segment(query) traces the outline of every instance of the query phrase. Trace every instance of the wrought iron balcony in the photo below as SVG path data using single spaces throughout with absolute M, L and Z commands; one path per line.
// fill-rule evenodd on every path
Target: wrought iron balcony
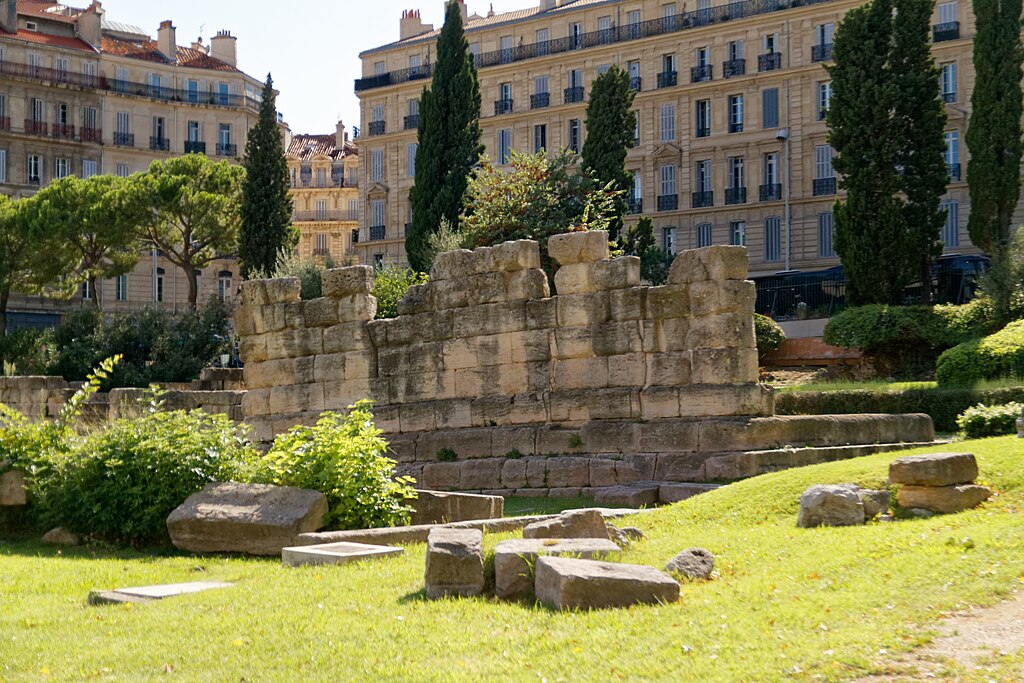
M 728 125 L 728 133 L 735 133 L 742 132 L 744 128 L 743 120 L 737 121 L 730 121 Z
M 740 76 L 745 74 L 745 59 L 738 59 L 728 60 L 723 63 L 723 78 L 729 78 L 735 76 Z
M 75 129 L 74 125 L 68 124 L 63 124 L 55 123 L 52 128 L 52 135 L 54 138 L 69 139 L 73 139 L 75 136 Z
M 420 117 L 419 113 L 418 114 L 410 115 L 404 117 L 403 124 L 405 130 L 414 130 L 418 128 Z
M 383 135 L 386 131 L 386 123 L 383 119 L 379 121 L 373 121 L 369 122 L 368 130 L 368 134 L 372 136 L 375 135 Z
M 782 53 L 774 52 L 772 53 L 763 54 L 758 56 L 758 72 L 764 72 L 781 69 L 782 58 Z
M 218 143 L 216 149 L 217 156 L 226 156 L 233 157 L 237 156 L 237 145 L 233 143 Z
M 830 178 L 818 178 L 813 180 L 813 190 L 812 194 L 815 196 L 832 195 L 836 194 L 836 180 L 835 176 Z
M 942 98 L 945 103 L 951 103 L 956 102 L 957 94 L 954 90 L 953 92 L 942 92 Z
M 678 209 L 678 194 L 672 194 L 668 195 L 659 195 L 657 198 L 657 211 L 673 211 Z
M 102 143 L 102 129 L 93 127 L 82 127 L 80 130 L 80 138 L 82 142 Z
M 700 191 L 692 193 L 691 202 L 691 208 L 703 208 L 712 207 L 714 203 L 713 195 L 714 195 L 713 191 Z
M 691 67 L 691 82 L 693 83 L 709 81 L 713 79 L 713 67 L 709 64 Z
M 46 136 L 48 131 L 48 125 L 45 121 L 41 121 L 33 119 L 25 119 L 25 124 L 24 129 L 26 134 L 35 135 Z
M 642 89 L 642 78 L 637 76 L 631 78 L 630 85 L 631 89 L 639 93 Z
M 954 163 L 952 164 L 947 164 L 948 171 L 950 179 L 954 181 L 961 181 L 961 163 Z
M 712 134 L 711 133 L 710 126 L 699 126 L 695 128 L 695 137 L 699 138 L 708 137 Z
M 572 103 L 576 103 L 584 101 L 584 90 L 583 86 L 577 86 L 564 89 L 564 102 L 567 104 Z
M 537 93 L 530 96 L 530 108 L 534 109 L 547 108 L 550 104 L 550 93 L 546 92 L 540 92 L 542 93 Z
M 151 136 L 150 141 L 150 149 L 156 151 L 170 151 L 170 141 L 166 138 Z
M 747 187 L 735 187 L 733 188 L 727 188 L 725 196 L 725 204 L 728 205 L 745 204 L 747 200 Z
M 340 210 L 315 210 L 313 211 L 294 211 L 292 215 L 293 222 L 318 222 L 341 221 L 345 219 L 347 212 Z
M 958 21 L 954 21 L 937 24 L 933 26 L 933 42 L 940 42 L 959 39 L 960 35 L 960 25 Z
M 782 187 L 781 183 L 771 183 L 769 184 L 761 184 L 759 187 L 759 197 L 760 201 L 777 201 L 782 199 Z
M 114 132 L 113 143 L 115 146 L 134 147 L 135 143 L 134 138 L 134 134 L 123 132 Z
M 185 141 L 184 146 L 184 151 L 186 154 L 191 153 L 206 154 L 206 143 L 201 141 Z
M 678 72 L 673 70 L 674 71 L 666 71 L 662 72 L 657 75 L 657 87 L 660 88 L 673 87 L 677 85 L 678 81 Z
M 641 214 L 643 211 L 643 203 L 642 198 L 636 197 L 629 197 L 627 201 L 627 214 Z
M 386 226 L 380 225 L 382 226 L 370 226 L 369 231 L 369 241 L 377 241 L 384 240 L 386 236 Z
M 833 43 L 826 43 L 812 46 L 812 62 L 819 62 L 830 61 L 832 58 Z
M 510 98 L 508 99 L 499 99 L 494 102 L 494 108 L 495 116 L 505 115 L 513 113 L 513 108 L 514 101 Z

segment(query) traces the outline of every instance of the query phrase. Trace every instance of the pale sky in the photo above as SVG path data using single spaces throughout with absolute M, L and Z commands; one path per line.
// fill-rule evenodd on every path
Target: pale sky
M 281 94 L 277 104 L 294 133 L 333 133 L 339 115 L 350 130 L 359 123 L 358 101 L 354 93 L 354 80 L 361 74 L 360 51 L 398 40 L 400 15 L 404 9 L 420 9 L 423 20 L 439 27 L 443 20 L 444 0 L 287 0 L 283 2 L 263 0 L 101 0 L 108 20 L 140 26 L 154 38 L 160 21 L 171 18 L 177 30 L 177 43 L 189 46 L 201 32 L 205 43 L 219 29 L 228 29 L 237 39 L 239 68 L 262 81 L 270 71 Z M 496 13 L 535 6 L 537 0 L 466 0 L 470 13 L 486 14 L 492 4 Z M 66 0 L 70 6 L 86 6 L 88 0 Z

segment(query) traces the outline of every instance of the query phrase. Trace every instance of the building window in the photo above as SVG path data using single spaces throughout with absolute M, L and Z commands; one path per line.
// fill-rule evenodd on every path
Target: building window
M 120 301 L 128 301 L 128 274 L 122 274 L 114 277 L 115 291 L 115 300 Z
M 948 200 L 941 203 L 940 208 L 945 209 L 947 213 L 942 235 L 943 243 L 946 248 L 952 248 L 959 247 L 960 243 L 959 236 L 959 202 L 955 200 Z
M 125 67 L 117 67 L 115 70 L 115 90 L 121 92 L 126 92 L 128 87 L 129 73 L 128 69 Z
M 729 125 L 729 133 L 743 132 L 744 113 L 743 110 L 743 95 L 732 95 L 728 97 Z
M 695 232 L 695 243 L 697 248 L 710 247 L 713 243 L 713 232 L 711 223 L 701 223 L 696 225 Z
M 116 164 L 116 176 L 121 177 L 127 178 L 130 174 L 130 168 L 128 164 Z
M 817 83 L 817 121 L 825 120 L 828 111 L 830 107 L 830 102 L 832 94 L 832 86 L 831 81 L 822 81 Z
M 957 70 L 955 62 L 941 64 L 941 83 L 942 97 L 944 102 L 951 103 L 956 101 L 957 97 Z
M 348 220 L 353 221 L 358 220 L 358 200 L 349 200 L 348 207 Z
M 55 116 L 55 122 L 61 126 L 65 126 L 69 124 L 69 109 L 67 103 L 59 103 L 56 105 Z
M 385 215 L 386 207 L 385 200 L 381 199 L 375 199 L 371 201 L 371 227 L 381 227 L 385 226 Z
M 945 150 L 945 158 L 950 178 L 955 181 L 960 180 L 959 143 L 958 131 L 953 130 L 944 132 Z
M 534 92 L 539 95 L 540 94 L 549 94 L 549 81 L 548 76 L 544 75 L 535 78 L 535 87 Z
M 776 262 L 781 260 L 781 222 L 779 217 L 772 216 L 765 219 L 764 256 L 765 262 Z
M 156 274 L 154 296 L 156 302 L 164 302 L 165 282 L 165 272 L 163 268 L 157 268 Z
M 730 244 L 733 245 L 745 246 L 746 242 L 746 236 L 745 231 L 746 225 L 745 221 L 732 221 L 730 224 Z
M 382 61 L 374 62 L 373 69 L 375 76 L 380 76 L 386 73 L 386 63 Z
M 418 149 L 418 143 L 407 143 L 407 177 L 411 178 L 415 177 L 416 163 L 416 157 Z
M 41 183 L 41 170 L 42 160 L 40 155 L 36 155 L 28 155 L 26 167 L 27 174 L 27 183 L 38 185 Z
M 148 75 L 149 91 L 149 96 L 153 98 L 161 98 L 161 77 L 159 74 L 151 73 Z
M 710 136 L 711 128 L 711 105 L 710 98 L 696 101 L 695 128 L 695 137 L 705 137 Z
M 84 300 L 92 300 L 93 296 L 89 281 L 85 279 L 82 283 L 80 288 L 81 298 Z
M 815 43 L 812 47 L 812 62 L 830 61 L 833 46 L 834 24 L 830 22 L 815 26 Z
M 376 149 L 371 152 L 371 180 L 376 181 L 382 181 L 384 178 L 384 150 L 380 149 Z
M 676 138 L 676 108 L 674 104 L 666 104 L 661 106 L 660 115 L 660 131 L 661 129 L 660 140 L 663 142 L 673 142 Z
M 224 156 L 235 156 L 235 147 L 232 141 L 232 128 L 231 124 L 221 123 L 218 128 L 218 154 Z
M 328 235 L 324 233 L 317 233 L 315 236 L 315 249 L 314 253 L 318 255 L 325 255 L 329 253 L 328 240 Z
M 659 196 L 672 196 L 677 194 L 676 175 L 676 166 L 673 164 L 665 164 L 660 166 L 660 189 Z
M 580 151 L 581 143 L 581 124 L 580 119 L 570 119 L 568 123 L 568 144 L 567 146 L 570 151 L 578 153 Z
M 229 103 L 230 85 L 226 82 L 218 82 L 218 103 L 222 106 L 227 106 Z
M 831 258 L 836 256 L 833 240 L 834 239 L 833 224 L 833 214 L 830 212 L 823 212 L 818 215 L 818 232 L 819 250 L 818 255 L 822 258 Z
M 54 177 L 56 179 L 61 179 L 70 175 L 70 159 L 66 158 L 55 158 Z
M 779 127 L 779 92 L 777 88 L 767 88 L 762 93 L 762 128 L 769 129 Z
M 0 183 L 7 183 L 7 151 L 0 149 Z
M 510 159 L 511 145 L 511 128 L 505 128 L 498 131 L 497 145 L 498 157 L 498 163 L 503 165 L 509 163 Z
M 218 295 L 221 302 L 228 303 L 232 298 L 232 272 L 226 270 L 220 272 L 218 276 Z
M 89 178 L 98 174 L 98 164 L 95 160 L 85 159 L 82 163 L 83 167 L 82 176 L 84 178 Z
M 696 192 L 708 192 L 712 191 L 712 177 L 711 160 L 701 160 L 696 162 L 695 166 L 694 187 Z
M 667 254 L 676 254 L 677 250 L 676 237 L 676 227 L 666 227 L 662 229 L 662 250 Z
M 545 124 L 534 125 L 534 152 L 537 153 L 547 150 L 547 125 Z
M 323 168 L 317 168 L 316 171 L 316 180 L 318 188 L 322 188 L 327 187 L 327 169 Z
M 328 203 L 326 199 L 317 199 L 315 206 L 315 219 L 318 221 L 324 221 L 328 219 Z
M 42 122 L 44 119 L 44 111 L 43 113 L 44 105 L 43 100 L 39 98 L 32 98 L 30 102 L 31 120 L 35 122 Z

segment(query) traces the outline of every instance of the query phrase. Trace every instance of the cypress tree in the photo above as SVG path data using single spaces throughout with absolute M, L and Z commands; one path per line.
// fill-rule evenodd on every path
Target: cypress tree
M 470 176 L 482 153 L 480 121 L 481 97 L 476 69 L 464 32 L 459 1 L 452 1 L 447 4 L 445 21 L 437 42 L 437 59 L 430 88 L 424 89 L 420 102 L 420 120 L 417 133 L 418 145 L 415 162 L 414 185 L 410 193 L 413 211 L 412 226 L 406 241 L 406 251 L 410 266 L 416 271 L 426 272 L 431 266 L 430 235 L 437 231 L 442 219 L 447 219 L 453 225 L 457 225 L 464 206 L 464 197 Z
M 972 110 L 966 134 L 966 142 L 971 154 L 967 167 L 967 176 L 971 205 L 968 228 L 971 241 L 993 258 L 988 284 L 998 319 L 1009 320 L 1009 306 L 1012 283 L 1009 275 L 1008 258 L 1012 217 L 1019 198 L 1020 187 L 1022 92 L 1022 51 L 1020 33 L 1022 0 L 974 0 L 973 5 L 976 21 L 973 56 L 976 77 L 972 98 Z
M 598 76 L 593 83 L 586 111 L 587 139 L 582 150 L 583 167 L 591 172 L 601 185 L 619 192 L 615 200 L 615 214 L 609 227 L 609 237 L 612 242 L 617 242 L 622 226 L 622 218 L 627 209 L 625 195 L 632 182 L 632 178 L 625 168 L 627 151 L 634 143 L 636 116 L 632 109 L 635 93 L 631 87 L 629 73 L 615 64 L 606 72 Z
M 242 277 L 247 279 L 255 273 L 272 274 L 280 256 L 290 254 L 297 244 L 298 233 L 291 224 L 292 202 L 289 192 L 289 174 L 277 121 L 276 100 L 272 79 L 269 73 L 262 94 L 257 124 L 248 133 L 245 156 L 243 164 L 247 172 L 243 187 L 241 210 L 241 229 L 239 239 L 239 258 Z

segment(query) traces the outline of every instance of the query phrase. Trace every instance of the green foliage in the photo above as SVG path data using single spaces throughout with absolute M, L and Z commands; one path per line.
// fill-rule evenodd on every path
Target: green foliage
M 647 216 L 641 216 L 636 225 L 630 228 L 621 239 L 623 254 L 639 256 L 641 263 L 641 279 L 655 286 L 665 284 L 674 257 L 657 246 L 651 218 Z
M 14 367 L 15 371 L 10 375 L 46 375 L 49 367 L 53 362 L 53 328 L 43 329 L 24 328 L 9 332 L 6 336 L 0 335 L 0 360 Z
M 417 273 L 411 269 L 388 263 L 376 268 L 374 284 L 372 294 L 377 300 L 377 307 L 376 318 L 392 318 L 398 316 L 397 304 L 405 295 L 409 288 L 414 285 L 425 283 L 429 277 L 424 273 Z
M 461 13 L 461 3 L 453 2 L 447 4 L 445 20 L 437 41 L 436 57 L 430 89 L 425 88 L 420 98 L 420 119 L 417 135 L 418 146 L 416 155 L 414 185 L 410 192 L 413 214 L 412 227 L 406 241 L 406 251 L 410 266 L 417 272 L 428 272 L 431 266 L 429 236 L 439 228 L 442 219 L 446 219 L 453 225 L 457 224 L 464 207 L 464 197 L 469 179 L 483 151 L 479 120 L 481 97 L 476 68 L 465 36 Z
M 428 239 L 430 261 L 432 263 L 437 254 L 450 251 L 454 251 L 468 246 L 466 236 L 457 229 L 458 228 L 445 218 L 443 218 L 437 231 L 431 234 Z
M 438 461 L 445 462 L 453 462 L 457 460 L 457 454 L 453 449 L 445 447 L 438 450 L 436 454 Z
M 1005 435 L 1017 433 L 1016 424 L 1017 419 L 1021 418 L 1024 407 L 1024 403 L 1012 402 L 1007 404 L 987 406 L 983 403 L 969 408 L 958 416 L 956 422 L 958 427 L 964 436 L 971 439 Z
M 327 496 L 329 507 L 327 523 L 331 529 L 356 529 L 400 525 L 408 522 L 411 509 L 405 502 L 415 496 L 409 477 L 394 477 L 394 461 L 386 457 L 388 445 L 373 424 L 369 401 L 361 401 L 350 407 L 348 415 L 326 412 L 313 427 L 300 426 L 278 436 L 270 450 L 257 465 L 256 480 L 279 485 L 286 485 L 319 490 Z
M 269 73 L 263 89 L 257 123 L 248 133 L 244 163 L 246 174 L 242 187 L 240 216 L 241 222 L 238 250 L 240 266 L 243 278 L 249 279 L 255 271 L 269 271 L 275 268 L 279 260 L 291 255 L 298 241 L 298 231 L 291 224 L 293 206 L 290 191 L 289 173 L 277 120 L 276 97 L 271 77 Z
M 130 419 L 121 419 L 84 437 L 65 457 L 55 458 L 51 475 L 46 485 L 40 488 L 37 503 L 41 517 L 47 525 L 58 525 L 107 541 L 126 544 L 151 544 L 167 541 L 166 519 L 172 510 L 210 482 L 238 480 L 254 456 L 243 429 L 223 415 L 211 415 L 201 411 L 150 412 Z
M 626 151 L 634 145 L 636 114 L 632 108 L 636 92 L 632 88 L 628 72 L 614 63 L 605 73 L 598 75 L 591 85 L 585 120 L 587 135 L 581 154 L 584 168 L 591 173 L 599 185 L 622 192 L 614 198 L 614 212 L 609 223 L 609 238 L 613 243 L 618 241 L 626 208 L 625 192 L 632 186 L 632 175 L 625 169 Z
M 938 359 L 936 370 L 936 380 L 943 386 L 954 385 L 967 386 L 982 380 L 1004 378 L 1024 378 L 1024 319 L 1011 323 L 997 332 L 983 338 L 970 340 L 945 351 Z
M 965 140 L 971 152 L 966 171 L 971 203 L 968 231 L 972 242 L 993 257 L 986 283 L 1000 323 L 1010 320 L 1010 302 L 1013 286 L 1007 263 L 1013 216 L 1020 194 L 1020 168 L 1022 152 L 1022 135 L 1021 118 L 1024 111 L 1021 86 L 1024 51 L 1021 44 L 1020 29 L 1022 0 L 974 0 L 975 32 L 973 43 L 973 62 L 976 78 L 971 98 L 971 113 Z
M 755 313 L 754 316 L 754 321 L 757 351 L 760 356 L 779 347 L 786 338 L 785 334 L 781 327 L 770 317 Z
M 784 392 L 776 395 L 776 412 L 781 415 L 883 413 L 897 414 L 908 413 L 925 413 L 932 417 L 937 432 L 953 432 L 957 430 L 956 419 L 958 415 L 971 406 L 982 402 L 990 405 L 1015 401 L 1024 401 L 1024 386 L 988 389 L 950 388 L 908 389 L 893 391 L 859 390 L 796 392 Z
M 303 301 L 322 297 L 322 289 L 323 271 L 336 267 L 335 263 L 329 255 L 310 259 L 304 259 L 293 253 L 287 254 L 282 253 L 277 260 L 274 270 L 267 272 L 260 269 L 253 269 L 250 273 L 250 279 L 284 278 L 295 277 L 300 280 L 300 297 Z
M 847 296 L 853 304 L 900 303 L 905 286 L 930 274 L 930 265 L 941 252 L 940 233 L 945 214 L 938 205 L 948 179 L 943 157 L 945 116 L 940 99 L 937 72 L 929 50 L 929 25 L 932 3 L 928 0 L 875 0 L 846 14 L 838 29 L 833 48 L 834 65 L 827 67 L 832 79 L 833 95 L 827 117 L 829 141 L 837 153 L 833 163 L 847 196 L 835 204 L 835 244 L 849 280 Z

